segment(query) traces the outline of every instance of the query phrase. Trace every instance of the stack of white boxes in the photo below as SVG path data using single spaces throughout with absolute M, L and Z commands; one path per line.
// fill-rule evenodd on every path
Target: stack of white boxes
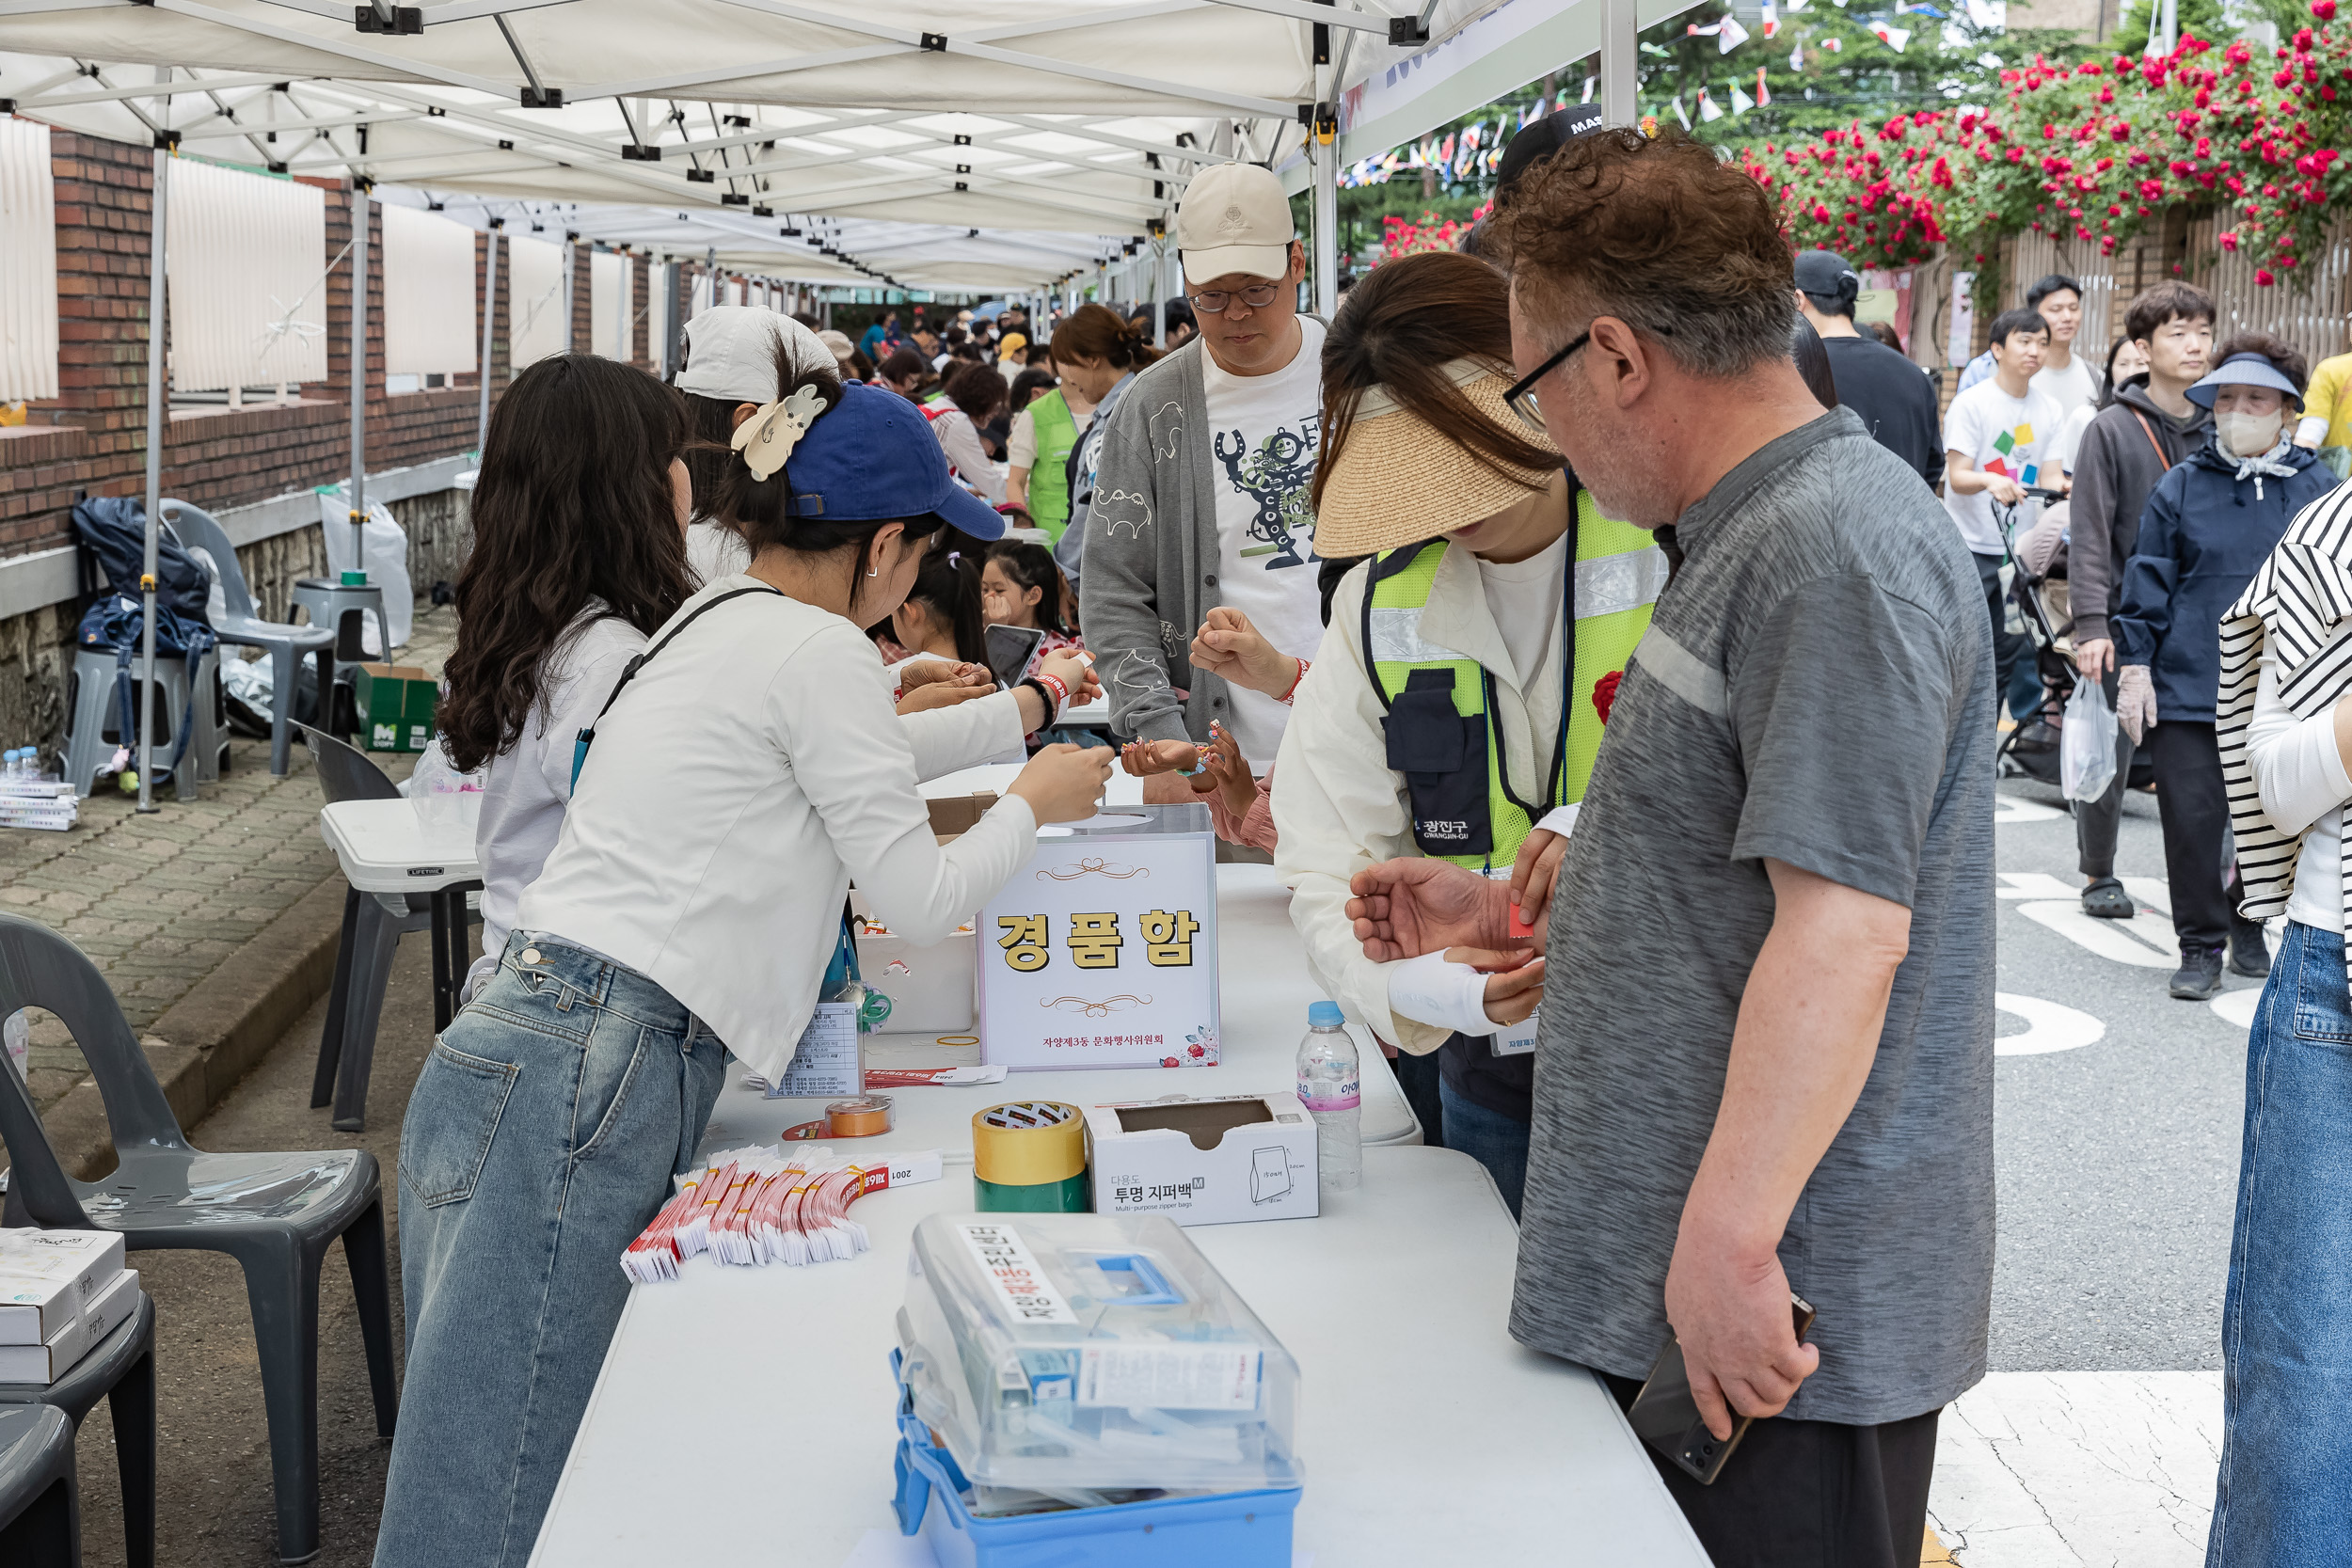
M 78 800 L 72 784 L 55 777 L 29 772 L 0 774 L 0 827 L 60 831 L 72 829 L 78 820 Z
M 139 1275 L 124 1266 L 124 1242 L 119 1232 L 0 1227 L 0 1383 L 45 1386 L 55 1382 L 135 1312 L 139 1296 Z

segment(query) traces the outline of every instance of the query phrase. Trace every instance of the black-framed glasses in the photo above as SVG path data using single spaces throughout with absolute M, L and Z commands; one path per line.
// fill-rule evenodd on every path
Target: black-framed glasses
M 1197 311 L 1213 315 L 1226 313 L 1236 294 L 1245 305 L 1252 309 L 1263 309 L 1274 303 L 1282 285 L 1276 283 L 1254 284 L 1238 291 L 1206 291 L 1187 296 Z
M 1503 395 L 1506 404 L 1522 422 L 1536 431 L 1545 429 L 1535 388 L 1537 384 L 1590 341 L 1592 332 L 1589 326 L 1548 358 L 1534 371 L 1510 387 Z M 1670 329 L 1661 326 L 1648 329 L 1662 335 L 1671 335 Z

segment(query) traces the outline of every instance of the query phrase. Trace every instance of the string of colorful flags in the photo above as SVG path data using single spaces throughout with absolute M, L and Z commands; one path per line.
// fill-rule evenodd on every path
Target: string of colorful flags
M 1570 92 L 1563 89 L 1555 98 L 1540 97 L 1517 110 L 1438 135 L 1435 133 L 1416 142 L 1342 168 L 1338 182 L 1345 188 L 1384 183 L 1400 174 L 1430 169 L 1444 182 L 1463 182 L 1494 170 L 1512 131 L 1571 103 Z M 1736 77 L 1726 86 L 1727 108 L 1703 84 L 1693 105 L 1699 123 L 1720 119 L 1727 113 L 1736 118 L 1772 103 L 1764 67 L 1756 70 L 1753 94 L 1745 88 L 1745 77 Z M 1687 25 L 1686 37 L 1713 37 L 1725 56 L 1756 36 L 1735 16 L 1727 14 L 1715 23 Z M 1769 0 L 1760 7 L 1760 32 L 1767 40 L 1777 38 L 1784 27 L 1783 11 L 1793 16 L 1807 9 L 1817 0 Z M 1868 32 L 1895 53 L 1904 54 L 1917 28 L 1882 17 L 1863 24 Z M 2003 0 L 1963 0 L 1968 20 L 1979 29 L 1993 30 L 2006 24 Z M 1945 21 L 1948 14 L 1933 4 L 1894 0 L 1893 16 Z M 1669 105 L 1686 131 L 1693 126 L 1692 114 L 1678 92 Z M 1834 35 L 1810 38 L 1823 54 L 1842 54 L 1844 40 Z M 1792 43 L 1789 69 L 1803 71 L 1806 39 Z M 1596 94 L 1597 77 L 1584 77 L 1579 102 L 1590 103 Z M 1660 46 L 1644 44 L 1647 53 L 1666 54 Z M 1850 0 L 1827 0 L 1843 10 Z

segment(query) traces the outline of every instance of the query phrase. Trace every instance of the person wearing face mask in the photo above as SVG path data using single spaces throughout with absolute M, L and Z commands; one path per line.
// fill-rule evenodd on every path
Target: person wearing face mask
M 2174 923 L 2183 960 L 2169 985 L 2174 998 L 2202 1001 L 2219 992 L 2224 965 L 2249 977 L 2269 973 L 2262 926 L 2235 913 L 2222 857 L 2230 813 L 2215 730 L 2219 671 L 2218 622 L 2303 508 L 2334 488 L 2334 475 L 2291 438 L 2306 376 L 2305 357 L 2285 341 L 2266 333 L 2239 333 L 2220 347 L 2217 367 L 2187 390 L 2188 399 L 2214 413 L 2211 437 L 2160 480 L 2142 515 L 2136 552 L 2125 569 L 2122 611 L 2110 621 L 2120 669 L 2116 709 L 2124 732 L 2136 742 L 2145 732 L 2155 771 Z

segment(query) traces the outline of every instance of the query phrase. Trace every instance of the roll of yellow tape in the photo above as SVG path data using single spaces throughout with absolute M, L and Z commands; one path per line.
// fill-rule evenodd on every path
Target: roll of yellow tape
M 1006 1186 L 1029 1186 L 1061 1181 L 1083 1173 L 1086 1167 L 1085 1125 L 1079 1109 L 1064 1102 L 1036 1101 L 1001 1104 L 975 1114 L 973 1121 L 976 1177 L 984 1181 Z

